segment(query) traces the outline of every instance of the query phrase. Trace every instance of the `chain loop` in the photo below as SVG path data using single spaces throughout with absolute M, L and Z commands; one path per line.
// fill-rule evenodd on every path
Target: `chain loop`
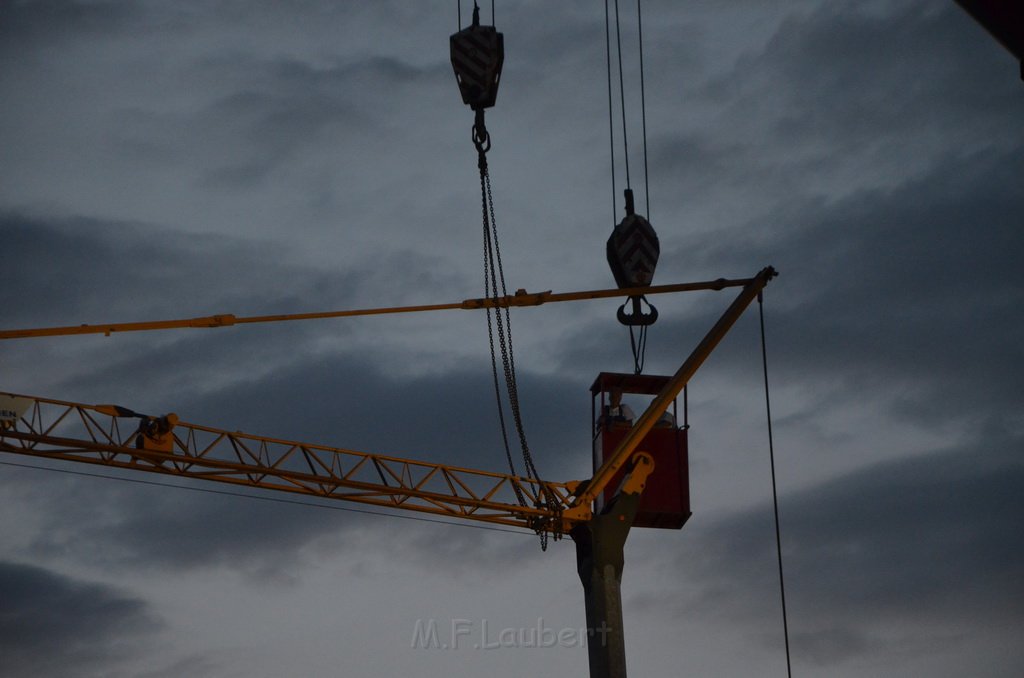
M 514 426 L 521 448 L 525 475 L 538 483 L 538 489 L 534 502 L 535 508 L 542 508 L 560 513 L 560 503 L 556 495 L 541 482 L 529 447 L 522 419 L 515 368 L 512 340 L 510 307 L 495 307 L 493 317 L 490 308 L 486 311 L 493 377 L 503 444 L 511 473 L 517 475 L 506 428 L 503 402 L 498 374 L 494 332 L 495 326 L 508 399 Z M 485 154 L 490 147 L 490 138 L 483 125 L 483 112 L 478 110 L 473 130 L 474 142 L 478 151 L 478 165 L 480 172 L 483 237 L 485 296 L 496 301 L 508 293 L 503 270 L 489 172 Z M 560 520 L 538 518 L 531 524 L 540 537 L 542 550 L 546 550 L 549 530 L 557 539 L 560 535 Z M 518 485 L 512 485 L 520 506 L 526 506 L 526 499 Z
M 489 151 L 491 147 L 491 139 L 484 122 L 484 113 L 483 109 L 477 109 L 474 124 L 472 128 L 472 139 L 475 147 L 481 156 Z M 481 167 L 481 171 L 486 171 L 485 167 Z M 480 162 L 483 162 L 482 156 Z

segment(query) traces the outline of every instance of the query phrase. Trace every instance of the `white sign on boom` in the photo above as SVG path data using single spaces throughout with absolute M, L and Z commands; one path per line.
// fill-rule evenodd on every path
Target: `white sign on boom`
M 0 394 L 0 425 L 5 427 L 15 423 L 20 419 L 33 403 L 33 399 L 5 394 Z

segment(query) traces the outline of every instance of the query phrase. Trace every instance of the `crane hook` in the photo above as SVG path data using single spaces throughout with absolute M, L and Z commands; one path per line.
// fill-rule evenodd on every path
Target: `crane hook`
M 616 282 L 619 288 L 645 287 L 651 284 L 660 252 L 659 240 L 653 228 L 644 216 L 635 213 L 632 189 L 627 188 L 624 193 L 626 216 L 614 229 L 606 244 L 606 256 Z M 651 312 L 645 315 L 641 309 L 641 301 L 647 302 L 641 295 L 628 298 L 632 302 L 633 312 L 630 316 L 625 313 L 626 304 L 619 308 L 617 316 L 620 323 L 631 326 L 643 326 L 653 324 L 658 316 L 656 309 L 648 302 Z

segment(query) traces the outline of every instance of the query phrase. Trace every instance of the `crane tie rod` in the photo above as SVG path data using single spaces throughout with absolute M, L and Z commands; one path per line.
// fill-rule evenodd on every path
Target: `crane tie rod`
M 474 298 L 452 303 L 347 310 L 323 312 L 237 317 L 231 313 L 185 319 L 122 323 L 94 324 L 28 329 L 0 330 L 0 339 L 15 339 L 87 334 L 103 334 L 107 336 L 114 332 L 122 332 L 190 328 L 211 328 L 253 323 L 262 323 L 449 310 L 469 310 L 537 306 L 548 303 L 705 290 L 721 290 L 732 287 L 744 287 L 754 279 L 719 279 L 709 281 L 670 284 L 646 287 L 606 289 L 564 293 L 541 292 L 529 293 L 522 289 L 511 295 L 486 298 Z

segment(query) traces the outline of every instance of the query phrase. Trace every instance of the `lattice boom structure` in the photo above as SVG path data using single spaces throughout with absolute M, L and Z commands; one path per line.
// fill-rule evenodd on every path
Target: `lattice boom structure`
M 542 482 L 561 503 L 558 507 L 536 506 L 545 495 L 539 481 L 510 475 L 258 436 L 177 421 L 161 443 L 141 433 L 145 425 L 159 420 L 113 405 L 87 405 L 0 392 L 0 398 L 21 403 L 24 412 L 0 422 L 0 451 L 215 481 L 459 518 L 526 528 L 552 521 L 571 504 L 575 483 Z M 520 507 L 516 499 L 517 486 L 529 505 Z

